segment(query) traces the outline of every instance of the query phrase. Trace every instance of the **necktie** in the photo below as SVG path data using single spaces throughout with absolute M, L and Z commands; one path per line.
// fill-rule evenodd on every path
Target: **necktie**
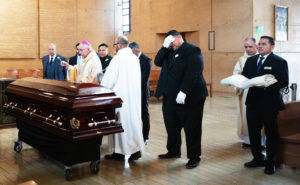
M 50 62 L 51 64 L 53 61 L 53 57 L 51 57 Z
M 257 65 L 257 71 L 258 73 L 262 65 L 262 60 L 263 62 L 264 57 L 260 57 L 259 61 Z

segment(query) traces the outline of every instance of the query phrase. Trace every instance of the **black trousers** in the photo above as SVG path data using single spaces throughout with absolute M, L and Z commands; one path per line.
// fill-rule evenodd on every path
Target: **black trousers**
M 169 99 L 164 97 L 163 102 L 163 115 L 168 137 L 167 138 L 167 147 L 168 153 L 175 154 L 181 154 L 181 129 L 184 128 L 186 139 L 187 154 L 187 158 L 192 159 L 199 159 L 201 154 L 201 146 L 202 124 L 203 111 L 205 99 L 202 99 L 198 104 L 190 106 L 191 105 L 181 105 L 172 103 L 173 101 Z
M 149 139 L 150 123 L 150 117 L 149 115 L 148 104 L 149 106 L 148 101 L 149 97 L 147 95 L 143 94 L 142 93 L 142 98 L 141 102 L 142 108 L 141 106 L 142 114 L 143 131 L 143 135 L 144 141 Z
M 278 132 L 277 119 L 278 111 L 271 110 L 259 108 L 258 106 L 256 107 L 247 107 L 246 112 L 248 128 L 250 140 L 251 147 L 251 151 L 254 158 L 255 159 L 259 160 L 263 158 L 261 147 L 261 130 L 263 125 L 265 127 L 264 128 L 266 136 L 266 144 L 267 162 L 271 162 L 273 163 L 275 155 L 276 155 L 277 148 L 279 135 Z

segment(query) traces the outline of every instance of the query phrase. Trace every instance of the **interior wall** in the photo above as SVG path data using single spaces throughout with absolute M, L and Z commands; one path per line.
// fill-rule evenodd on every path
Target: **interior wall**
M 38 43 L 37 45 L 38 38 L 37 29 L 38 19 L 37 10 L 38 4 L 37 0 L 30 0 L 26 1 L 18 0 L 12 0 L 8 1 L 0 1 L 0 51 L 0 58 L 33 58 L 37 57 L 37 53 Z
M 0 29 L 1 33 L 0 38 L 0 66 L 0 77 L 6 77 L 6 69 L 23 68 L 42 68 L 41 59 L 43 56 L 48 54 L 48 47 L 51 42 L 57 44 L 57 53 L 69 58 L 75 54 L 74 44 L 83 40 L 89 40 L 96 51 L 100 43 L 104 42 L 111 46 L 113 45 L 115 36 L 120 28 L 116 27 L 115 11 L 117 7 L 117 0 L 63 0 L 65 1 L 57 0 L 12 0 L 8 1 L 0 1 Z M 115 52 L 110 47 L 110 54 Z
M 211 0 L 203 0 L 199 1 L 189 0 L 184 1 L 178 0 L 144 0 L 142 1 L 131 1 L 132 14 L 132 29 L 129 37 L 130 41 L 135 41 L 139 43 L 142 51 L 154 60 L 156 54 L 162 45 L 164 38 L 164 34 L 170 30 L 175 29 L 181 32 L 186 32 L 185 36 L 188 41 L 195 44 L 201 48 L 204 58 L 204 75 L 209 83 L 211 80 L 211 61 L 210 52 L 208 51 L 207 36 L 211 26 Z M 152 70 L 161 69 L 152 64 Z
M 275 41 L 275 46 L 274 53 L 282 57 L 287 60 L 289 69 L 289 77 L 290 83 L 297 83 L 300 87 L 300 64 L 299 60 L 300 56 L 300 18 L 299 20 L 300 14 L 299 10 L 300 8 L 300 1 L 290 0 L 265 0 L 267 1 L 254 0 L 254 9 L 253 30 L 254 36 L 258 39 L 260 35 L 256 32 L 256 26 L 263 26 L 263 35 L 269 35 L 275 38 L 275 10 L 274 6 L 277 5 L 284 6 L 288 7 L 288 41 Z M 297 95 L 297 99 L 300 100 L 300 91 L 298 87 Z M 262 6 L 265 9 L 261 9 Z
M 243 49 L 242 42 L 244 38 L 252 34 L 252 0 L 203 0 L 199 1 L 189 0 L 185 1 L 177 0 L 146 0 L 142 1 L 132 1 L 132 30 L 130 36 L 130 40 L 140 43 L 141 49 L 154 60 L 155 55 L 162 45 L 164 38 L 163 34 L 174 28 L 181 32 L 185 32 L 186 40 L 200 47 L 204 58 L 204 75 L 207 82 L 213 84 L 213 91 L 232 92 L 232 88 L 227 88 L 220 85 L 221 79 L 232 74 L 233 67 L 239 56 L 243 55 Z M 215 50 L 208 50 L 208 31 L 215 31 Z M 159 69 L 154 64 L 152 69 Z
M 220 82 L 222 79 L 232 75 L 234 67 L 239 57 L 243 55 L 244 51 L 243 42 L 246 37 L 252 36 L 253 5 L 252 0 L 212 0 L 212 30 L 214 30 L 216 35 L 215 40 L 216 44 L 215 45 L 216 49 L 212 53 L 212 82 L 214 91 L 225 92 L 233 92 L 233 88 L 220 85 Z
M 298 11 L 300 7 L 300 1 L 290 0 L 225 0 L 201 0 L 197 1 L 191 0 L 184 1 L 178 0 L 145 0 L 143 1 L 132 1 L 132 31 L 130 35 L 130 40 L 138 42 L 142 50 L 154 60 L 155 55 L 162 45 L 164 38 L 163 34 L 172 29 L 176 29 L 181 32 L 186 32 L 187 41 L 194 43 L 201 48 L 204 59 L 204 75 L 207 82 L 213 84 L 213 91 L 226 92 L 233 92 L 233 88 L 220 85 L 220 80 L 231 75 L 235 64 L 240 56 L 244 54 L 243 42 L 246 37 L 253 36 L 258 40 L 261 35 L 257 35 L 256 26 L 263 26 L 263 35 L 269 35 L 274 37 L 274 5 L 289 6 L 288 33 L 289 41 L 276 41 L 276 47 L 274 52 L 287 59 L 290 73 L 290 83 L 297 82 L 300 86 L 300 80 L 299 76 L 300 64 L 296 59 L 299 58 L 300 44 L 300 12 Z M 208 50 L 208 31 L 215 31 L 215 50 Z M 153 65 L 153 69 L 159 69 L 159 68 Z

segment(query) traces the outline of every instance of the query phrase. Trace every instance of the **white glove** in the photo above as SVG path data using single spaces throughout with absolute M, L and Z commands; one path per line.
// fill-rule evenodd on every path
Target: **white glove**
M 170 35 L 166 37 L 163 44 L 163 47 L 168 48 L 169 48 L 170 44 L 176 39 L 171 35 Z
M 186 94 L 181 91 L 180 91 L 177 96 L 176 100 L 177 104 L 184 104 L 185 102 Z

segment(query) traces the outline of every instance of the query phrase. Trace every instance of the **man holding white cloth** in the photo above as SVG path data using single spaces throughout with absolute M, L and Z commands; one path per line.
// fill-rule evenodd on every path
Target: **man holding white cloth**
M 277 116 L 279 112 L 284 109 L 284 104 L 280 93 L 280 89 L 285 88 L 289 83 L 288 66 L 286 60 L 276 55 L 272 52 L 275 47 L 275 43 L 273 38 L 269 36 L 262 36 L 259 41 L 258 50 L 259 54 L 248 58 L 243 69 L 242 75 L 249 79 L 253 79 L 260 76 L 268 74 L 273 75 L 277 81 L 277 82 L 267 87 L 263 86 L 259 87 L 254 86 L 249 89 L 246 101 L 246 112 L 248 128 L 250 138 L 251 150 L 253 156 L 252 160 L 243 165 L 247 168 L 251 168 L 265 166 L 264 172 L 267 174 L 274 174 L 275 170 L 275 166 L 274 159 L 276 154 L 279 137 L 277 125 Z M 265 161 L 261 149 L 261 132 L 262 126 L 264 126 L 266 137 L 266 151 L 267 155 Z

